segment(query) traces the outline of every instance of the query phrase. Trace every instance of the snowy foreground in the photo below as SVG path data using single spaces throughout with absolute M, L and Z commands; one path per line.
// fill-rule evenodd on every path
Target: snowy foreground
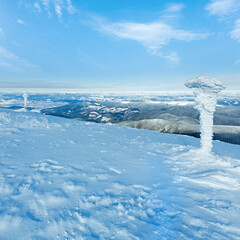
M 1 139 L 0 166 L 0 240 L 6 240 L 83 239 L 87 240 L 96 239 L 138 240 L 181 239 L 240 239 L 240 146 L 218 142 L 214 142 L 213 152 L 216 156 L 205 156 L 198 151 L 199 139 L 185 136 L 165 134 L 161 133 L 79 121 L 41 115 L 36 113 L 0 110 L 0 135 Z

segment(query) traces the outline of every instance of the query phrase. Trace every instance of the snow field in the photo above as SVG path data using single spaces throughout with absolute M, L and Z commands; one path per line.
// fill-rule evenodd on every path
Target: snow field
M 214 150 L 218 156 L 205 155 L 198 149 L 200 140 L 189 137 L 165 134 L 154 132 L 65 119 L 26 112 L 16 112 L 5 110 L 0 110 L 0 169 L 0 239 L 4 240 L 9 239 L 34 239 L 38 240 L 49 239 L 123 239 L 153 239 L 240 239 L 240 163 L 238 158 L 240 146 L 222 143 L 214 141 Z

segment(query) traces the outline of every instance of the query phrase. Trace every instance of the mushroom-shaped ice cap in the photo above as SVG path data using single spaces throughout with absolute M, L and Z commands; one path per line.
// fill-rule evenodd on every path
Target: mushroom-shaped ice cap
M 193 88 L 201 90 L 207 93 L 216 93 L 216 94 L 222 90 L 226 88 L 225 87 L 220 81 L 218 81 L 214 78 L 213 78 L 206 76 L 199 76 L 188 80 L 185 82 L 185 86 L 189 88 Z

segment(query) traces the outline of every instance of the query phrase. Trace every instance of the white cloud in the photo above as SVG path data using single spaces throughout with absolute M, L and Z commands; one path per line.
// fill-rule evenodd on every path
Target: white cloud
M 19 19 L 18 18 L 17 23 L 24 25 L 25 25 L 25 22 L 23 20 Z
M 95 17 L 95 24 L 94 26 L 97 30 L 109 35 L 115 36 L 119 38 L 124 39 L 134 40 L 138 42 L 145 47 L 146 47 L 149 52 L 154 55 L 158 55 L 163 57 L 167 59 L 171 62 L 178 62 L 179 58 L 175 52 L 165 57 L 160 51 L 161 48 L 166 45 L 172 40 L 184 41 L 188 42 L 205 38 L 209 35 L 207 34 L 201 34 L 183 30 L 174 27 L 166 23 L 160 21 L 148 23 L 123 22 L 118 22 L 114 23 L 108 22 L 98 18 L 97 20 Z
M 164 58 L 168 60 L 170 63 L 170 64 L 175 65 L 179 63 L 180 61 L 180 59 L 177 53 L 175 52 L 172 53 L 168 55 L 165 55 Z
M 160 19 L 163 19 L 161 20 L 171 22 L 175 21 L 181 16 L 180 13 L 185 7 L 185 5 L 183 4 L 175 3 L 171 3 L 173 4 L 168 4 L 166 8 L 167 9 L 164 9 L 161 13 Z
M 75 8 L 74 8 L 71 0 L 36 0 L 32 3 L 28 3 L 30 2 L 26 0 L 22 2 L 24 4 L 26 8 L 30 9 L 31 8 L 36 10 L 40 13 L 44 13 L 44 12 L 51 16 L 55 14 L 59 17 L 57 18 L 62 18 L 64 11 L 68 13 L 69 14 L 73 14 L 76 12 Z
M 210 12 L 208 13 L 211 15 L 215 15 L 221 17 L 223 17 L 231 14 L 238 11 L 240 8 L 240 1 L 238 0 L 212 0 L 208 5 L 207 3 L 206 10 Z
M 235 24 L 234 28 L 229 34 L 231 38 L 236 40 L 240 42 L 240 18 L 238 19 L 236 19 L 237 15 L 239 18 L 240 10 L 240 0 L 211 0 L 211 2 L 206 6 L 206 10 L 208 10 L 210 15 L 215 15 L 220 18 L 221 21 L 227 17 L 231 17 L 231 20 L 235 18 Z
M 33 5 L 35 9 L 36 8 L 38 11 L 39 12 L 41 12 L 42 11 L 39 3 L 37 2 L 36 1 Z
M 239 19 L 237 20 L 236 20 L 235 24 L 235 28 L 234 29 L 230 34 L 231 38 L 232 38 L 239 41 L 240 43 L 240 19 Z
M 185 6 L 184 4 L 179 4 L 175 3 L 170 5 L 169 6 L 165 11 L 166 12 L 172 12 L 173 13 L 181 11 Z
M 15 71 L 34 70 L 39 70 L 39 66 L 32 64 L 25 60 L 20 58 L 11 52 L 0 46 L 0 66 L 5 68 L 10 71 Z
M 46 11 L 49 11 L 49 0 L 41 0 L 42 3 Z
M 55 10 L 57 14 L 57 15 L 60 19 L 62 16 L 61 6 L 59 5 L 55 5 Z

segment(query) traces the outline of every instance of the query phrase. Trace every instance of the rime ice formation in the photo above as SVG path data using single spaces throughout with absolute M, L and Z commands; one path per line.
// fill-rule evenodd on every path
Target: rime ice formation
M 198 76 L 200 77 L 193 78 L 186 81 L 185 86 L 189 88 L 193 88 L 194 90 L 193 91 L 195 95 L 195 100 L 196 104 L 195 108 L 200 112 L 200 118 L 201 140 L 201 147 L 204 153 L 210 153 L 212 148 L 213 125 L 213 115 L 216 107 L 217 97 L 217 93 L 224 89 L 225 88 L 223 84 L 215 79 L 216 78 L 211 78 L 207 76 Z
M 24 92 L 26 93 L 23 93 L 24 103 L 24 109 L 27 109 L 27 103 L 28 97 L 28 93 Z

